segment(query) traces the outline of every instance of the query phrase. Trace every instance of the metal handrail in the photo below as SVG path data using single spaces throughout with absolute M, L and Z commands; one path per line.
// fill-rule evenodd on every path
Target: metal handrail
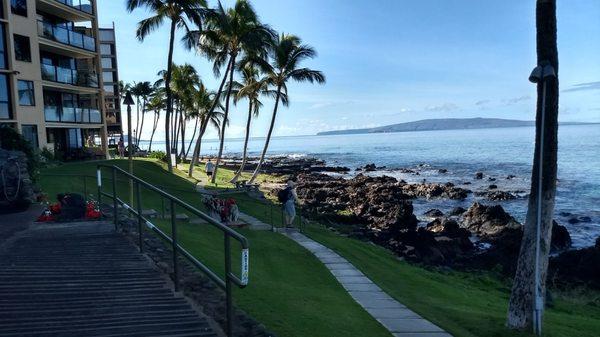
M 114 165 L 98 164 L 97 171 L 98 203 L 101 203 L 101 197 L 105 196 L 113 200 L 113 208 L 115 229 L 118 229 L 118 204 L 122 206 L 138 218 L 138 230 L 139 250 L 143 251 L 143 224 L 156 233 L 172 245 L 174 272 L 174 279 L 175 291 L 179 290 L 179 273 L 177 261 L 180 252 L 187 260 L 204 273 L 221 288 L 225 290 L 226 296 L 227 318 L 227 336 L 232 336 L 233 326 L 232 283 L 243 289 L 248 284 L 249 264 L 249 247 L 248 240 L 242 235 L 222 224 L 203 212 L 174 196 Z M 180 206 L 199 217 L 224 233 L 225 278 L 223 279 L 177 243 L 177 225 L 175 210 L 176 205 Z M 142 215 L 140 190 L 141 186 L 156 193 L 170 201 L 171 237 L 161 230 Z M 125 176 L 130 182 L 135 183 L 136 197 L 136 204 L 135 208 L 118 198 L 116 184 L 118 174 Z M 242 248 L 241 279 L 236 276 L 231 270 L 231 237 L 239 242 Z M 102 191 L 102 168 L 112 170 L 112 195 Z

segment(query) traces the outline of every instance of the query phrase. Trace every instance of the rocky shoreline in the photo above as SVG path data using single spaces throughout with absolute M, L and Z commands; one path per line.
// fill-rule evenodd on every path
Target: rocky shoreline
M 296 181 L 299 200 L 305 216 L 329 225 L 330 229 L 345 235 L 375 243 L 391 250 L 400 258 L 416 263 L 472 270 L 496 270 L 511 278 L 515 270 L 522 237 L 522 225 L 497 202 L 528 198 L 525 190 L 504 190 L 500 186 L 515 180 L 516 176 L 510 174 L 504 177 L 491 177 L 482 172 L 473 172 L 472 179 L 464 180 L 458 185 L 452 182 L 439 182 L 428 181 L 424 170 L 434 170 L 425 164 L 412 168 L 389 169 L 371 164 L 353 170 L 347 167 L 329 166 L 322 160 L 306 157 L 293 158 L 286 156 L 270 157 L 263 167 L 265 173 Z M 590 285 L 600 289 L 600 237 L 593 247 L 573 250 L 571 237 L 566 227 L 554 221 L 549 274 L 556 286 L 562 283 Z M 471 200 L 468 206 L 455 208 L 445 213 L 437 209 L 431 209 L 418 215 L 413 204 L 418 200 L 442 200 L 462 201 Z M 570 214 L 561 214 L 569 224 L 590 221 L 588 216 L 577 216 Z M 225 167 L 236 169 L 242 160 L 238 158 L 226 158 Z M 399 172 L 414 178 L 410 182 L 387 175 Z M 257 158 L 251 158 L 245 170 L 251 171 L 255 167 Z M 449 173 L 447 169 L 438 168 L 436 173 L 443 176 Z

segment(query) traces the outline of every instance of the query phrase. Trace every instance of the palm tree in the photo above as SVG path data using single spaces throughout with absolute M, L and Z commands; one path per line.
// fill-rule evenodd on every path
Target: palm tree
M 147 107 L 149 111 L 154 111 L 153 127 L 150 139 L 148 152 L 152 152 L 152 148 L 153 138 L 157 128 L 160 117 L 160 111 L 165 109 L 165 97 L 164 91 L 161 87 L 155 90 L 155 91 L 149 102 Z
M 142 134 L 147 103 L 149 98 L 153 94 L 154 89 L 151 83 L 147 81 L 143 82 L 135 83 L 131 89 L 131 94 L 136 97 L 137 118 L 136 121 L 137 138 L 134 144 L 139 147 L 139 143 Z M 140 118 L 140 112 L 141 114 L 141 121 Z
M 541 314 L 535 319 L 536 304 L 535 293 L 536 242 L 538 237 L 537 228 L 537 209 L 540 203 L 542 207 L 540 236 L 539 267 L 540 292 L 542 301 L 545 297 L 547 269 L 553 221 L 554 206 L 556 191 L 557 167 L 559 84 L 558 77 L 557 27 L 556 14 L 556 0 L 537 0 L 536 13 L 538 65 L 547 62 L 554 67 L 557 77 L 546 80 L 546 85 L 538 83 L 538 94 L 536 124 L 536 138 L 531 183 L 531 189 L 518 263 L 509 304 L 507 323 L 508 328 L 523 330 L 533 327 L 539 333 L 541 329 Z M 542 112 L 545 108 L 544 128 L 542 128 Z M 540 160 L 541 144 L 544 148 L 543 159 Z M 543 173 L 540 181 L 540 165 L 543 165 Z M 546 91 L 545 107 L 543 105 L 544 88 Z M 534 327 L 536 320 L 539 325 Z
M 173 166 L 171 160 L 171 155 L 169 132 L 169 125 L 173 109 L 172 102 L 171 80 L 175 34 L 177 28 L 184 29 L 187 35 L 191 30 L 189 22 L 199 28 L 202 28 L 202 19 L 208 11 L 206 8 L 206 0 L 127 0 L 127 10 L 131 12 L 138 8 L 144 8 L 152 12 L 154 15 L 139 22 L 136 34 L 138 39 L 142 41 L 152 32 L 156 30 L 162 25 L 165 20 L 170 20 L 170 31 L 169 48 L 167 60 L 167 72 L 165 82 L 166 105 L 165 126 L 165 131 L 168 168 L 169 172 L 173 172 Z
M 269 41 L 273 38 L 274 33 L 267 25 L 261 24 L 254 9 L 247 0 L 237 0 L 233 8 L 225 9 L 220 2 L 212 15 L 207 18 L 207 26 L 205 30 L 195 37 L 191 34 L 191 39 L 200 42 L 199 49 L 202 51 L 220 67 L 228 60 L 228 71 L 225 75 L 229 84 L 225 99 L 225 112 L 224 121 L 228 119 L 232 86 L 236 60 L 241 54 L 264 54 Z M 220 146 L 212 182 L 214 183 L 223 152 L 226 123 L 221 123 Z
M 319 71 L 306 68 L 299 68 L 300 63 L 305 59 L 314 58 L 317 52 L 311 47 L 303 44 L 300 38 L 293 35 L 282 34 L 273 41 L 270 52 L 272 60 L 272 65 L 259 58 L 255 58 L 254 62 L 261 66 L 262 70 L 266 77 L 265 81 L 271 86 L 276 88 L 272 93 L 275 98 L 275 103 L 270 125 L 264 147 L 258 164 L 249 182 L 252 184 L 257 177 L 265 158 L 267 152 L 274 127 L 280 101 L 284 106 L 288 106 L 289 102 L 287 98 L 287 83 L 292 80 L 298 82 L 303 82 L 307 81 L 311 83 L 316 82 L 320 84 L 325 83 L 325 77 L 323 73 Z
M 200 121 L 200 131 L 197 139 L 188 171 L 188 176 L 192 177 L 194 168 L 198 162 L 201 149 L 201 141 L 209 125 L 214 126 L 219 132 L 219 136 L 221 136 L 220 131 L 221 123 L 228 123 L 224 118 L 225 114 L 214 107 L 214 100 L 218 93 L 210 92 L 202 85 L 196 93 L 194 101 L 195 108 L 198 113 L 198 117 Z M 222 107 L 219 103 L 219 108 L 223 108 Z
M 260 74 L 257 68 L 248 62 L 242 62 L 242 64 L 246 64 L 241 71 L 242 75 L 243 83 L 235 81 L 233 84 L 234 104 L 245 98 L 248 100 L 248 111 L 244 144 L 242 158 L 242 162 L 238 170 L 230 182 L 235 184 L 243 172 L 247 161 L 247 153 L 252 117 L 258 116 L 262 103 L 259 99 L 261 94 L 269 94 L 268 82 L 263 79 L 259 79 Z

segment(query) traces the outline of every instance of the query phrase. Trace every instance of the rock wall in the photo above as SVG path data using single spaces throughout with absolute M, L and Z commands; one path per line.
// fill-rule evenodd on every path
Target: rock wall
M 9 151 L 0 149 L 0 202 L 12 204 L 14 203 L 23 204 L 28 204 L 35 201 L 35 197 L 34 186 L 27 168 L 27 157 L 23 152 L 17 151 Z

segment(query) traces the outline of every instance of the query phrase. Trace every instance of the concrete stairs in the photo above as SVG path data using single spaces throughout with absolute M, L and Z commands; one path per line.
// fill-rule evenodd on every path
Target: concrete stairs
M 167 279 L 122 235 L 114 232 L 114 226 L 108 223 L 94 222 L 62 225 L 52 224 L 34 225 L 14 239 L 0 247 L 0 336 L 219 336 L 213 329 L 208 319 L 195 310 L 187 300 L 173 292 Z

